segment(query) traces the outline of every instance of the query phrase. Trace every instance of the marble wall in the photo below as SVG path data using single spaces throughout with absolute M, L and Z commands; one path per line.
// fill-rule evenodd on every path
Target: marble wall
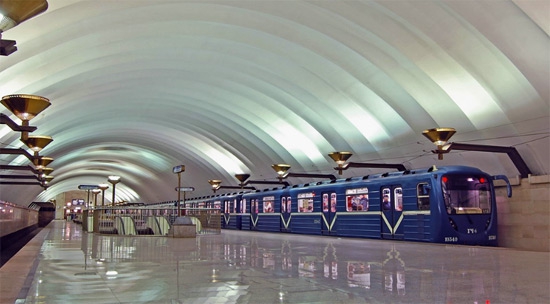
M 499 246 L 504 247 L 516 248 L 524 250 L 550 252 L 550 175 L 543 176 L 533 176 L 523 179 L 518 179 L 514 182 L 512 199 L 506 196 L 506 187 L 497 187 L 497 200 L 499 235 Z

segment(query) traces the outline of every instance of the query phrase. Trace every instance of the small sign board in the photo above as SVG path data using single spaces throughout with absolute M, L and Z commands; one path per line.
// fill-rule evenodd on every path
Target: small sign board
M 185 166 L 183 165 L 179 165 L 174 167 L 173 168 L 173 173 L 180 173 L 185 171 Z
M 91 190 L 100 188 L 97 186 L 99 185 L 80 185 L 79 184 L 78 189 L 83 190 Z
M 193 187 L 176 187 L 175 190 L 177 191 L 184 192 L 188 192 L 193 191 L 196 189 Z

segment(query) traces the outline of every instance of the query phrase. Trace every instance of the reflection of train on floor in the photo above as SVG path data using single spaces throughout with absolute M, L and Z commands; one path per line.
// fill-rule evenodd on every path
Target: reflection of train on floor
M 222 228 L 232 229 L 350 237 L 393 239 L 429 242 L 497 246 L 497 217 L 493 180 L 502 179 L 508 184 L 508 195 L 511 196 L 511 188 L 506 176 L 491 176 L 476 168 L 460 166 L 447 167 L 395 172 L 352 178 L 246 192 L 217 195 L 190 199 L 185 202 L 186 207 L 200 208 L 205 207 L 222 209 Z

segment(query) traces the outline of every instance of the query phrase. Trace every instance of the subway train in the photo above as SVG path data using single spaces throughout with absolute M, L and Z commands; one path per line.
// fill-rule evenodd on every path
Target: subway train
M 492 176 L 476 168 L 461 166 L 450 166 L 438 168 L 434 166 L 426 169 L 410 170 L 326 181 L 238 193 L 231 193 L 194 198 L 185 201 L 185 208 L 218 208 L 222 213 L 222 228 L 231 229 L 302 234 L 428 242 L 437 243 L 491 246 L 498 246 L 496 200 L 494 186 L 494 180 L 502 180 L 507 184 L 508 198 L 512 195 L 511 186 L 506 176 L 500 175 Z

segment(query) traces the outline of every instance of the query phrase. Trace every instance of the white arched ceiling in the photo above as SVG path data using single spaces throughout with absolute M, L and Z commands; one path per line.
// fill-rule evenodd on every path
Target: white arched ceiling
M 37 186 L 1 186 L 0 199 L 24 205 L 34 200 L 46 200 L 64 192 L 76 190 L 78 185 L 104 183 L 110 174 L 123 176 L 116 190 L 117 201 L 156 202 L 176 199 L 177 176 L 171 172 L 174 165 L 185 164 L 181 185 L 197 188 L 193 196 L 211 194 L 207 179 L 222 179 L 224 185 L 236 185 L 235 173 L 249 173 L 254 180 L 276 180 L 271 163 L 290 163 L 292 172 L 336 173 L 329 151 L 352 151 L 354 162 L 402 163 L 411 168 L 455 164 L 476 166 L 492 174 L 519 175 L 506 155 L 454 150 L 441 161 L 429 151 L 435 147 L 421 135 L 423 129 L 452 126 L 458 130 L 452 141 L 516 147 L 534 174 L 549 174 L 550 6 L 547 1 L 237 1 L 138 1 L 109 1 L 49 0 L 49 10 L 2 34 L 3 39 L 17 40 L 18 51 L 0 59 L 0 96 L 23 93 L 48 97 L 53 104 L 30 123 L 38 128 L 34 135 L 51 135 L 54 140 L 40 155 L 53 157 L 54 179 L 47 191 Z M 0 130 L 2 147 L 22 147 L 17 134 L 3 124 Z M 27 165 L 29 160 L 11 155 L 1 155 L 2 164 Z M 364 175 L 381 170 L 349 169 L 343 176 Z M 291 184 L 309 181 L 289 178 Z M 5 108 L 1 111 L 16 120 Z

